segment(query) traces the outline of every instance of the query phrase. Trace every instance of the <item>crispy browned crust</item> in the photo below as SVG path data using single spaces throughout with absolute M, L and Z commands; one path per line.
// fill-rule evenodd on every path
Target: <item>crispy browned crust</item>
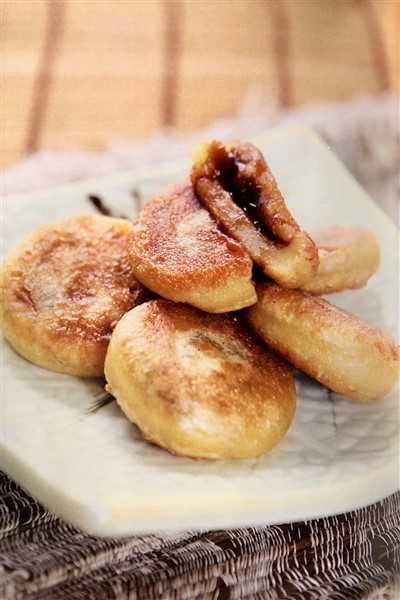
M 204 208 L 199 204 L 190 181 L 186 179 L 176 183 L 159 196 L 150 201 L 143 209 L 134 225 L 129 247 L 132 268 L 137 278 L 147 287 L 161 296 L 179 302 L 186 302 L 209 312 L 225 312 L 239 309 L 256 301 L 254 286 L 251 280 L 252 270 L 252 261 L 240 244 L 221 233 Z
M 389 335 L 323 299 L 315 297 L 300 290 L 288 290 L 274 284 L 260 283 L 257 287 L 258 302 L 244 311 L 245 319 L 255 332 L 268 344 L 294 365 L 332 390 L 339 393 L 364 401 L 378 399 L 389 393 L 397 381 L 399 374 L 399 349 Z
M 41 227 L 21 243 L 4 262 L 1 281 L 3 329 L 12 346 L 23 356 L 37 365 L 56 371 L 82 376 L 103 376 L 104 360 L 111 333 L 121 316 L 144 298 L 145 290 L 132 273 L 126 247 L 127 237 L 131 230 L 130 222 L 102 216 L 81 215 Z
M 256 456 L 274 447 L 286 432 L 293 418 L 295 406 L 295 389 L 293 376 L 289 366 L 263 345 L 232 315 L 211 315 L 186 305 L 158 299 L 136 307 L 125 315 L 114 330 L 105 362 L 105 372 L 109 390 L 113 393 L 126 416 L 140 428 L 144 437 L 176 454 L 199 458 L 226 458 Z
M 380 263 L 380 246 L 378 240 L 372 232 L 360 227 L 347 227 L 332 225 L 312 231 L 311 236 L 318 248 L 319 256 L 319 265 L 317 273 L 301 288 L 305 291 L 317 295 L 325 294 L 342 291 L 346 289 L 357 289 L 363 287 L 377 270 Z
M 300 286 L 310 279 L 316 272 L 318 267 L 318 254 L 316 246 L 308 234 L 301 230 L 289 211 L 277 184 L 261 152 L 253 144 L 244 143 L 225 145 L 217 141 L 198 145 L 194 152 L 194 162 L 191 172 L 191 179 L 197 194 L 202 203 L 225 232 L 241 244 L 264 273 L 284 287 L 295 288 Z

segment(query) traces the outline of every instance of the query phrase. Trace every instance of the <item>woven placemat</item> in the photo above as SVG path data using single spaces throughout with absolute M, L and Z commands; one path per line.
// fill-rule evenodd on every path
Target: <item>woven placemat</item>
M 366 508 L 333 517 L 283 525 L 232 530 L 181 532 L 170 534 L 137 535 L 125 538 L 103 538 L 86 534 L 67 524 L 46 509 L 5 475 L 0 473 L 1 589 L 3 599 L 52 600 L 67 598 L 71 600 L 142 599 L 176 598 L 180 600 L 242 598 L 289 599 L 396 598 L 400 598 L 400 522 L 400 493 Z

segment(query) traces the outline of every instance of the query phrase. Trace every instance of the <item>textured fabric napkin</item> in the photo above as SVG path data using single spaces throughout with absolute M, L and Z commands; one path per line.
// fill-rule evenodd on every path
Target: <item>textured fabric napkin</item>
M 154 600 L 158 598 L 195 599 L 253 598 L 258 599 L 340 599 L 397 600 L 400 596 L 400 493 L 374 505 L 347 514 L 299 523 L 233 530 L 168 533 L 164 532 L 118 539 L 102 538 L 84 533 L 55 516 L 5 475 L 0 476 L 0 588 L 4 599 L 118 599 L 133 598 Z M 183 137 L 174 132 L 163 132 L 144 142 L 117 142 L 101 155 L 79 152 L 64 154 L 45 152 L 31 156 L 3 172 L 3 194 L 48 187 L 53 184 L 100 175 L 186 156 L 192 144 L 199 139 L 214 137 L 248 139 L 277 124 L 299 122 L 314 125 L 368 192 L 394 221 L 398 220 L 399 102 L 391 97 L 359 99 L 343 105 L 322 106 L 273 115 L 259 107 L 245 106 L 237 119 L 215 123 L 205 130 Z
M 9 167 L 2 174 L 2 194 L 16 193 L 49 187 L 52 185 L 149 165 L 155 165 L 163 161 L 189 157 L 190 148 L 198 141 L 212 138 L 226 140 L 236 139 L 249 140 L 269 129 L 284 124 L 303 123 L 316 128 L 364 188 L 393 219 L 398 223 L 399 179 L 399 150 L 400 132 L 399 101 L 395 96 L 386 95 L 361 97 L 343 104 L 325 104 L 280 112 L 271 112 L 250 97 L 243 106 L 240 114 L 235 118 L 216 122 L 203 129 L 184 136 L 173 130 L 160 131 L 149 139 L 138 141 L 116 140 L 104 152 L 96 154 L 82 151 L 62 152 L 43 151 L 32 155 Z

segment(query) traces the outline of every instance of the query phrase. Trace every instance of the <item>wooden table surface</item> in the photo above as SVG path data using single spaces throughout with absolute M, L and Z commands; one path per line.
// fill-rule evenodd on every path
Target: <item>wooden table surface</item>
M 2 0 L 2 168 L 31 153 L 45 149 L 67 150 L 77 149 L 102 150 L 114 139 L 140 139 L 169 126 L 185 132 L 204 126 L 216 119 L 236 116 L 246 98 L 253 95 L 261 105 L 274 110 L 320 102 L 344 101 L 359 95 L 399 90 L 399 25 L 400 5 L 398 0 L 37 0 Z

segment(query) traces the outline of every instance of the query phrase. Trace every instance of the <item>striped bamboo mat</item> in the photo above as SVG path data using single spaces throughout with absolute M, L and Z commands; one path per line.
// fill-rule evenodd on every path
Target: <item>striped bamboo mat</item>
M 388 91 L 398 94 L 400 3 L 391 0 L 38 0 L 5 0 L 1 2 L 2 26 L 2 165 L 6 166 L 27 155 L 41 150 L 104 149 L 112 139 L 140 139 L 171 126 L 184 133 L 206 126 L 216 119 L 236 117 L 246 99 L 246 109 L 256 113 L 260 103 L 272 111 L 324 102 L 340 102 L 365 94 L 370 95 Z

